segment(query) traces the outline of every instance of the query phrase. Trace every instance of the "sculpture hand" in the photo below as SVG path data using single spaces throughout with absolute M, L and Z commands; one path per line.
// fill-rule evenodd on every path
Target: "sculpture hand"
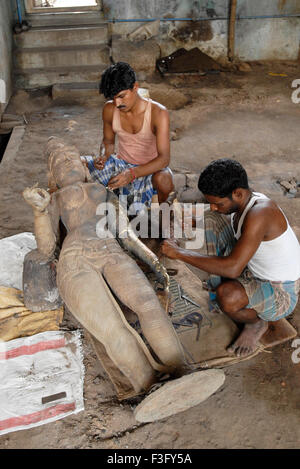
M 23 196 L 26 202 L 30 205 L 36 210 L 40 212 L 44 211 L 49 204 L 50 200 L 50 194 L 45 190 L 38 187 L 37 186 L 37 182 L 33 187 L 29 188 L 26 188 L 23 192 Z

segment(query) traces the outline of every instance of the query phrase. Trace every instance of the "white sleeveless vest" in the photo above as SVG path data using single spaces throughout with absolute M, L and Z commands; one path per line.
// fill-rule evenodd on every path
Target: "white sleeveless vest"
M 248 267 L 254 276 L 260 279 L 272 281 L 294 281 L 300 279 L 300 245 L 294 232 L 286 219 L 287 225 L 286 231 L 276 238 L 269 241 L 262 241 L 255 253 L 248 263 Z M 253 192 L 253 195 L 245 208 L 239 221 L 236 234 L 233 225 L 233 218 L 234 214 L 231 215 L 231 223 L 235 238 L 239 239 L 241 235 L 241 229 L 246 215 L 257 200 L 268 199 L 264 194 Z

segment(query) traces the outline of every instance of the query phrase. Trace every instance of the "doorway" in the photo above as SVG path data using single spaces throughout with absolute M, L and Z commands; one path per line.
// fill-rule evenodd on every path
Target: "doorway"
M 86 11 L 101 10 L 101 0 L 25 0 L 26 13 L 38 13 L 71 12 Z

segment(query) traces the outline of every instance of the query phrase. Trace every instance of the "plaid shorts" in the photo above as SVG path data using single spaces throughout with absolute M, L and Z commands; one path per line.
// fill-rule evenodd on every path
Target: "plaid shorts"
M 245 308 L 250 308 L 255 310 L 260 318 L 267 321 L 275 321 L 285 317 L 291 314 L 297 305 L 300 286 L 300 279 L 294 281 L 278 282 L 259 279 L 253 276 L 249 269 L 245 268 L 241 276 L 236 279 L 244 288 L 248 297 L 249 304 Z M 228 256 L 236 243 L 230 221 L 229 216 L 208 212 L 205 215 L 205 233 L 207 252 L 208 255 L 221 256 Z M 213 292 L 222 281 L 221 277 L 211 274 L 207 283 Z
M 137 178 L 126 186 L 119 188 L 119 195 L 128 197 L 128 201 L 132 206 L 136 213 L 142 210 L 145 206 L 150 208 L 153 195 L 158 192 L 152 187 L 152 175 Z M 84 157 L 87 162 L 89 171 L 93 181 L 98 182 L 106 186 L 111 178 L 128 168 L 137 166 L 138 165 L 131 164 L 119 158 L 114 154 L 112 154 L 105 163 L 103 170 L 99 170 L 95 168 L 93 158 L 89 156 Z
M 290 315 L 297 305 L 300 286 L 300 279 L 293 281 L 279 282 L 263 280 L 253 277 L 252 273 L 247 269 L 245 269 L 240 277 L 237 279 L 244 288 L 249 299 L 249 303 L 245 308 L 251 308 L 255 310 L 260 318 L 267 321 L 275 321 Z

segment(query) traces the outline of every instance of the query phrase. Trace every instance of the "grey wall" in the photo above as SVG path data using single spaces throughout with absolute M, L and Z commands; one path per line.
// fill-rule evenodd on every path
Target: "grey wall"
M 4 0 L 0 0 L 0 115 L 3 112 L 7 104 L 12 93 L 13 82 L 12 81 L 12 54 L 13 40 L 12 36 L 13 16 L 13 9 L 11 1 Z
M 268 19 L 242 20 L 237 22 L 236 31 L 236 52 L 239 58 L 246 60 L 295 60 L 298 58 L 300 37 L 300 17 L 296 18 Z M 300 0 L 238 0 L 237 15 L 244 16 L 250 16 L 254 15 L 261 16 L 265 15 L 296 14 L 300 14 Z
M 235 52 L 238 59 L 247 61 L 256 60 L 297 60 L 299 52 L 300 30 L 300 17 L 296 18 L 238 20 L 236 24 Z M 119 19 L 175 17 L 179 18 L 216 17 L 228 17 L 230 0 L 102 0 L 104 17 L 108 19 Z M 181 47 L 188 49 L 198 47 L 212 57 L 221 61 L 226 61 L 228 41 L 228 21 L 215 21 L 183 22 L 160 22 L 159 34 L 156 39 L 160 47 L 162 56 L 170 53 Z M 237 0 L 237 16 L 253 16 L 291 14 L 300 13 L 300 0 Z M 144 23 L 129 23 L 114 23 L 111 27 L 113 35 L 124 37 Z M 14 3 L 12 0 L 0 0 L 0 5 Z
M 142 18 L 165 17 L 181 17 L 206 16 L 210 11 L 208 10 L 214 10 L 216 16 L 222 16 L 227 12 L 228 6 L 228 0 L 153 0 L 103 0 L 103 4 L 105 13 L 108 18 Z
M 127 0 L 126 2 L 122 0 L 103 0 L 104 14 L 109 19 L 144 18 L 193 18 L 202 17 L 209 18 L 211 15 L 219 17 L 228 17 L 228 10 L 229 0 L 167 0 L 163 1 L 157 0 Z M 202 51 L 217 59 L 222 60 L 227 53 L 227 21 L 207 21 L 189 22 L 179 21 L 165 22 L 161 21 L 159 35 L 156 39 L 159 44 L 162 56 L 167 55 L 181 47 L 188 49 L 195 47 L 199 47 Z M 133 31 L 144 23 L 114 23 L 112 26 L 113 35 L 121 35 L 125 37 L 129 32 Z
M 300 28 L 300 17 L 296 18 L 238 20 L 236 26 L 235 52 L 237 57 L 243 60 L 297 60 L 299 52 Z M 178 17 L 206 17 L 214 16 L 228 17 L 230 0 L 125 0 L 103 0 L 103 4 L 105 17 L 109 19 Z M 166 55 L 180 47 L 190 49 L 196 46 L 214 58 L 226 61 L 228 41 L 227 37 L 228 27 L 227 21 L 214 21 L 200 22 L 161 22 L 159 36 L 157 40 L 161 48 L 162 55 Z M 289 14 L 300 13 L 300 0 L 238 0 L 237 16 L 255 16 Z M 143 23 L 114 23 L 112 27 L 113 34 L 119 34 L 125 36 Z

